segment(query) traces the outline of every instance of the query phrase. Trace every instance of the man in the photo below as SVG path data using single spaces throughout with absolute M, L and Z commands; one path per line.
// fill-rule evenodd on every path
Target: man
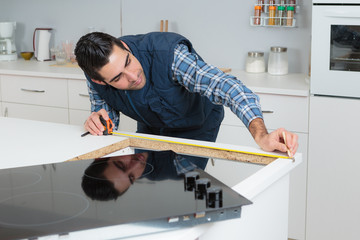
M 78 64 L 86 74 L 92 108 L 92 113 L 85 123 L 85 127 L 92 135 L 102 135 L 103 127 L 99 119 L 100 114 L 106 120 L 110 117 L 117 128 L 119 124 L 119 111 L 139 122 L 137 132 L 209 141 L 215 141 L 224 115 L 223 105 L 229 107 L 239 118 L 249 130 L 257 144 L 265 151 L 277 151 L 288 152 L 291 157 L 296 151 L 298 146 L 297 135 L 280 128 L 268 134 L 264 124 L 258 97 L 249 89 L 233 76 L 225 74 L 217 68 L 204 62 L 193 48 L 191 42 L 182 36 L 174 33 L 152 33 L 116 38 L 105 33 L 95 32 L 81 37 L 76 46 L 75 53 Z M 284 134 L 288 145 L 284 145 Z

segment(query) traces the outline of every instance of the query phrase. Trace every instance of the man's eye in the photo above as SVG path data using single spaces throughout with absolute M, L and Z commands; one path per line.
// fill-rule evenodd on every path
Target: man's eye
M 120 80 L 121 76 L 122 75 L 118 76 L 118 77 L 114 79 L 114 82 L 118 82 Z

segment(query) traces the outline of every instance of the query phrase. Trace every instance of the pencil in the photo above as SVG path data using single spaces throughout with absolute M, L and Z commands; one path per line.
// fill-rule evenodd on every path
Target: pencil
M 290 150 L 288 147 L 286 139 L 286 135 L 285 132 L 282 132 L 283 137 L 284 141 L 285 144 L 287 149 L 287 153 L 289 157 L 292 157 Z

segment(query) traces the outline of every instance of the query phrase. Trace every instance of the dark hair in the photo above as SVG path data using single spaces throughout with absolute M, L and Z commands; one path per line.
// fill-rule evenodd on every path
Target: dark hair
M 105 80 L 98 72 L 102 67 L 108 63 L 110 54 L 112 53 L 114 45 L 118 46 L 122 49 L 127 50 L 120 40 L 108 34 L 101 32 L 92 32 L 81 37 L 77 43 L 74 51 L 78 64 L 83 71 L 92 79 L 103 81 Z
M 111 200 L 115 200 L 124 193 L 126 192 L 126 190 L 121 193 L 116 190 L 113 183 L 106 179 L 103 175 L 104 170 L 108 166 L 107 162 L 110 158 L 104 158 L 102 159 L 95 159 L 95 161 L 91 163 L 87 169 L 86 169 L 82 178 L 82 183 L 81 185 L 83 190 L 87 196 L 94 200 L 106 201 Z

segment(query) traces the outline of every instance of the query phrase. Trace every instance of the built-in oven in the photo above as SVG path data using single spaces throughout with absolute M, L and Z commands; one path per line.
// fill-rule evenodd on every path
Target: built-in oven
M 315 95 L 350 97 L 360 98 L 360 0 L 313 0 L 312 17 L 312 41 L 311 72 L 311 79 L 310 83 L 311 89 L 311 93 Z

